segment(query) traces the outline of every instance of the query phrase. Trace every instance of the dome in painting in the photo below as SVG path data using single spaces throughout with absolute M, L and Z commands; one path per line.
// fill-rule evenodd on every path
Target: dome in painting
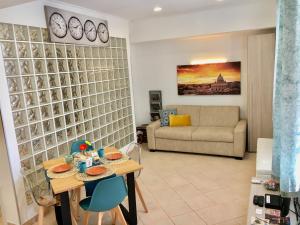
M 219 74 L 219 76 L 217 78 L 217 83 L 225 83 L 226 82 L 221 74 Z

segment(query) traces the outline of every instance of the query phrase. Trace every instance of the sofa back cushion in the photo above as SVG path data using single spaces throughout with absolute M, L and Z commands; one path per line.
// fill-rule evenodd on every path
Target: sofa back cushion
M 218 127 L 235 127 L 237 124 L 239 120 L 239 114 L 240 114 L 238 106 L 201 106 L 200 110 L 199 125 L 199 126 Z
M 178 115 L 187 114 L 191 116 L 191 126 L 199 126 L 200 110 L 200 106 L 184 105 L 168 105 L 167 104 L 166 109 L 177 109 L 177 113 Z

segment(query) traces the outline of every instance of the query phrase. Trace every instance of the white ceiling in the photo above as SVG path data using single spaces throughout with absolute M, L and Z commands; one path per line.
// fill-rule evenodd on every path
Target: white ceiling
M 264 1 L 262 0 L 225 0 L 221 1 L 215 0 L 56 0 L 59 1 L 65 2 L 103 12 L 124 18 L 130 20 L 134 20 L 144 18 L 163 16 L 188 13 L 194 11 L 198 11 L 213 8 L 223 7 L 236 4 L 241 4 L 250 3 L 256 1 Z M 33 1 L 31 0 L 0 0 L 0 8 L 4 8 L 10 6 L 20 4 L 26 2 Z M 158 13 L 154 13 L 153 10 L 154 6 L 159 6 L 164 9 Z
M 187 12 L 202 10 L 211 8 L 222 7 L 227 5 L 238 4 L 242 4 L 252 2 L 256 0 L 224 0 L 220 2 L 216 0 L 83 0 L 61 0 L 61 1 L 100 11 L 121 17 L 129 20 L 133 20 L 152 17 L 163 16 L 178 14 L 189 13 Z M 159 6 L 163 8 L 162 12 L 156 13 L 152 12 L 155 6 Z

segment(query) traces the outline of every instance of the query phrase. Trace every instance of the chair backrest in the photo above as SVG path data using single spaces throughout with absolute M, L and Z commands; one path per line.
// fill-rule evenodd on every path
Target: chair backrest
M 137 143 L 131 143 L 126 150 L 126 152 L 125 152 L 130 158 L 131 159 L 139 163 L 140 165 L 142 161 L 142 157 L 141 144 Z M 137 171 L 139 172 L 135 172 L 135 176 L 137 177 L 140 176 L 141 170 Z
M 95 189 L 95 188 L 100 181 L 111 178 L 116 176 L 116 174 L 113 174 L 107 177 L 92 181 L 88 181 L 84 182 L 86 194 L 87 198 L 88 197 L 92 196 Z
M 52 198 L 52 193 L 48 183 L 47 180 L 45 180 L 40 183 L 38 182 L 36 177 L 34 173 L 30 174 L 26 174 L 26 172 L 22 169 L 21 168 L 21 172 L 25 185 L 26 192 L 27 191 L 29 191 L 35 202 L 39 205 L 39 201 L 41 198 L 42 197 L 46 196 L 50 197 L 51 196 Z
M 86 142 L 86 140 L 77 140 L 79 141 L 74 141 L 71 146 L 71 149 L 70 154 L 71 154 L 75 153 L 80 152 L 80 146 L 81 144 L 85 144 Z M 88 150 L 93 150 L 93 147 L 91 146 L 89 146 Z
M 100 181 L 95 188 L 91 200 L 88 211 L 101 212 L 107 211 L 112 209 L 116 207 L 124 200 L 127 195 L 127 190 L 124 178 L 123 176 L 118 176 Z

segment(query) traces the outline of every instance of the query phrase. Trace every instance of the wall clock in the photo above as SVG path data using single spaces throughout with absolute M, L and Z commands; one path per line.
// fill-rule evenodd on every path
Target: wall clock
M 107 26 L 103 23 L 99 23 L 97 31 L 99 38 L 102 43 L 107 43 L 109 39 L 109 32 Z
M 70 35 L 76 40 L 80 40 L 83 36 L 83 27 L 80 21 L 77 17 L 73 16 L 69 19 L 68 26 L 68 28 L 70 32 Z
M 109 46 L 109 31 L 107 21 L 101 19 L 83 15 L 60 9 L 48 6 L 45 6 L 45 11 L 46 19 L 50 36 L 50 40 L 53 42 L 69 43 L 80 44 L 84 44 L 102 46 Z
M 96 40 L 97 36 L 96 27 L 94 23 L 90 20 L 87 20 L 84 25 L 84 29 L 86 37 L 89 41 L 94 42 Z
M 58 38 L 62 38 L 66 36 L 67 32 L 67 26 L 66 22 L 64 18 L 60 13 L 56 12 L 55 12 L 51 14 L 50 19 L 50 28 L 54 35 L 58 37 Z

